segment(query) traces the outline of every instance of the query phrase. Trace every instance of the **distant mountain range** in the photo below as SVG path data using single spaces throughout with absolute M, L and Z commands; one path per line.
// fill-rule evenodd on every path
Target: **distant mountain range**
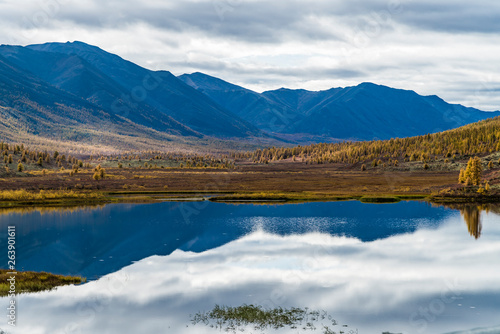
M 207 95 L 220 105 L 263 130 L 286 134 L 306 134 L 320 137 L 359 140 L 386 139 L 398 137 L 406 137 L 438 132 L 455 128 L 484 119 L 500 115 L 500 112 L 486 112 L 456 104 L 449 104 L 436 96 L 421 96 L 413 91 L 396 89 L 370 83 L 362 83 L 356 87 L 334 88 L 322 91 L 293 90 L 282 88 L 260 94 L 201 73 L 178 76 L 181 80 Z
M 201 73 L 187 74 L 177 77 L 167 71 L 151 71 L 94 46 L 80 42 L 27 45 L 27 47 L 0 45 L 0 139 L 14 141 L 20 140 L 19 134 L 79 142 L 98 142 L 104 145 L 116 146 L 125 141 L 131 146 L 146 139 L 155 139 L 157 144 L 166 141 L 174 143 L 188 137 L 194 143 L 198 140 L 212 141 L 229 140 L 283 143 L 283 140 L 294 142 L 353 139 L 358 140 L 412 136 L 454 128 L 483 119 L 499 115 L 457 105 L 451 105 L 436 96 L 421 96 L 412 91 L 399 90 L 364 82 L 356 87 L 338 88 L 317 92 L 283 89 L 258 93 Z

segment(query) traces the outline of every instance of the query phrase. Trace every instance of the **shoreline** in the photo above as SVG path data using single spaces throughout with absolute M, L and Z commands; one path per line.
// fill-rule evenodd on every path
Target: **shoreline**
M 469 204 L 500 203 L 500 198 L 499 194 L 485 195 L 475 195 L 467 196 L 424 194 L 399 194 L 389 193 L 363 194 L 355 193 L 349 194 L 298 192 L 236 192 L 224 191 L 220 192 L 180 191 L 168 191 L 104 192 L 94 193 L 91 199 L 88 192 L 75 193 L 83 196 L 67 198 L 62 193 L 61 197 L 57 197 L 57 191 L 47 192 L 54 197 L 50 198 L 22 199 L 18 200 L 12 199 L 0 201 L 0 209 L 38 207 L 69 207 L 92 206 L 123 203 L 128 204 L 144 204 L 168 201 L 180 202 L 185 201 L 210 201 L 216 203 L 223 203 L 256 204 L 270 203 L 274 204 L 341 201 L 355 200 L 363 203 L 384 204 L 412 200 L 424 201 L 437 204 Z

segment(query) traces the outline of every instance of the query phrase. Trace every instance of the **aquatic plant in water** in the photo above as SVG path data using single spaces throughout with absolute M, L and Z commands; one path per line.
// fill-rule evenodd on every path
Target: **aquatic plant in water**
M 193 325 L 203 324 L 212 328 L 234 333 L 239 332 L 243 332 L 248 329 L 251 329 L 262 332 L 268 329 L 278 330 L 282 328 L 297 329 L 305 331 L 322 331 L 323 334 L 337 334 L 337 332 L 332 329 L 339 324 L 325 311 L 321 310 L 311 310 L 307 308 L 302 309 L 294 307 L 290 308 L 277 307 L 272 309 L 266 309 L 261 306 L 245 305 L 236 307 L 216 305 L 211 311 L 205 312 L 199 312 L 190 318 Z M 339 334 L 346 333 L 356 333 L 357 331 L 344 332 L 347 329 L 339 330 Z M 341 327 L 347 327 L 346 325 Z

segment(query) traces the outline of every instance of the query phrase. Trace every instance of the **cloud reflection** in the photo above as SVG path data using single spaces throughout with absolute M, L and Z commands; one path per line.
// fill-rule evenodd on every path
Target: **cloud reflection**
M 368 242 L 349 237 L 333 236 L 318 232 L 301 235 L 278 235 L 260 230 L 222 246 L 199 253 L 177 250 L 169 256 L 152 256 L 98 280 L 81 286 L 62 287 L 56 291 L 18 297 L 20 311 L 18 327 L 10 330 L 13 334 L 20 333 L 215 333 L 213 329 L 189 325 L 189 315 L 201 310 L 209 310 L 216 304 L 237 306 L 246 303 L 268 306 L 294 306 L 324 309 L 342 324 L 346 324 L 362 333 L 380 333 L 384 331 L 410 333 L 440 333 L 499 325 L 500 271 L 498 264 L 500 227 L 498 214 L 490 213 L 483 216 L 483 236 L 476 241 L 463 232 L 463 220 L 457 216 L 450 217 L 438 228 L 424 228 L 414 232 Z M 1 299 L 1 307 L 7 303 L 6 299 Z

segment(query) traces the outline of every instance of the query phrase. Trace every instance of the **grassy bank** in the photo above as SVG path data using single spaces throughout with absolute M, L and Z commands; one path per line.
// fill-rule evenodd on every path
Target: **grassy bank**
M 37 192 L 21 189 L 19 190 L 4 190 L 0 191 L 0 201 L 38 201 L 61 200 L 67 199 L 68 200 L 92 200 L 101 199 L 104 197 L 102 193 L 96 192 L 91 192 L 68 190 L 41 190 Z
M 23 293 L 39 292 L 54 289 L 55 287 L 72 284 L 80 284 L 87 281 L 86 279 L 79 277 L 56 275 L 43 272 L 17 272 L 17 275 L 10 275 L 8 270 L 0 269 L 0 298 L 9 295 L 10 283 L 6 280 L 13 276 L 15 276 L 15 288 L 16 294 Z
M 364 196 L 356 194 L 350 195 L 340 195 L 325 193 L 299 192 L 255 192 L 253 193 L 236 193 L 228 195 L 216 196 L 210 198 L 210 201 L 217 202 L 300 202 L 323 201 L 334 201 L 357 200 L 366 203 L 395 203 L 404 200 L 416 200 L 425 199 L 427 195 L 393 195 L 389 194 L 385 195 L 366 195 Z
M 92 204 L 110 202 L 110 199 L 100 192 L 94 191 L 57 190 L 49 190 L 29 191 L 22 189 L 18 190 L 4 190 L 0 191 L 0 207 L 14 207 L 34 205 L 65 206 L 69 206 L 81 204 Z

